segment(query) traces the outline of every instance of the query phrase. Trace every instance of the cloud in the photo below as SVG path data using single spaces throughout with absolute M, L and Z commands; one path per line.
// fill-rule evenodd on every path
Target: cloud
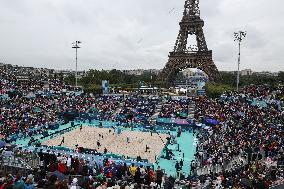
M 83 41 L 82 47 L 79 51 L 79 69 L 107 69 L 162 68 L 166 63 L 168 54 L 173 48 L 179 29 L 179 22 L 182 16 L 184 1 L 163 0 L 53 0 L 0 0 L 0 20 L 1 24 L 0 37 L 1 41 L 0 50 L 0 61 L 12 64 L 60 69 L 74 69 L 74 51 L 71 47 L 72 41 L 77 40 Z M 284 70 L 283 58 L 282 53 L 284 49 L 283 45 L 284 37 L 282 33 L 284 26 L 282 20 L 284 13 L 282 9 L 284 2 L 280 0 L 273 0 L 268 3 L 266 0 L 220 0 L 216 1 L 208 0 L 200 0 L 201 16 L 205 22 L 204 30 L 208 48 L 213 50 L 214 61 L 220 70 L 232 70 L 236 68 L 237 54 L 237 45 L 233 40 L 233 32 L 241 29 L 248 32 L 247 38 L 242 42 L 242 68 L 250 68 L 257 71 L 267 70 L 272 71 Z

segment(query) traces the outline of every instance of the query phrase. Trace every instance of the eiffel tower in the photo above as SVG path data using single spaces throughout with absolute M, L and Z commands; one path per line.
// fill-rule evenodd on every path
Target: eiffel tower
M 212 51 L 208 50 L 203 30 L 204 22 L 200 17 L 199 0 L 186 0 L 185 3 L 183 17 L 180 23 L 180 29 L 174 48 L 173 52 L 170 52 L 168 61 L 165 67 L 162 71 L 159 76 L 160 79 L 169 83 L 173 83 L 178 72 L 179 72 L 187 68 L 197 68 L 205 72 L 208 76 L 210 80 L 214 80 L 218 75 L 218 70 L 212 59 Z M 195 35 L 197 44 L 196 46 L 191 46 L 187 47 L 188 43 L 188 35 Z

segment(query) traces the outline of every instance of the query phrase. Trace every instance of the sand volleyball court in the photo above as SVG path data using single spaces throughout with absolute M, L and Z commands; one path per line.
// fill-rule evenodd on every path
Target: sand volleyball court
M 76 144 L 78 147 L 82 147 L 91 149 L 95 149 L 99 152 L 103 153 L 105 148 L 106 148 L 108 152 L 136 158 L 138 155 L 143 159 L 148 159 L 151 163 L 155 162 L 155 156 L 159 156 L 164 146 L 163 140 L 166 143 L 168 135 L 166 134 L 161 134 L 153 133 L 151 137 L 151 132 L 124 131 L 120 134 L 116 134 L 114 129 L 91 127 L 87 126 L 83 126 L 81 132 L 79 128 L 54 138 L 44 142 L 42 144 L 50 146 L 59 146 L 61 142 L 63 137 L 65 142 L 61 145 L 71 149 L 76 149 Z M 149 148 L 146 153 L 146 144 Z M 99 142 L 100 146 L 97 146 Z

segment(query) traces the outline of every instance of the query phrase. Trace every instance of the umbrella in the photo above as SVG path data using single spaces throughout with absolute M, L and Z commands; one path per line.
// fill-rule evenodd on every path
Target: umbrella
M 55 171 L 51 174 L 57 176 L 57 178 L 61 181 L 63 181 L 65 179 L 65 175 L 60 172 L 56 170 L 57 171 Z
M 186 121 L 188 120 L 182 119 L 175 119 L 175 123 L 179 125 L 187 125 L 190 124 Z
M 3 148 L 6 144 L 6 142 L 1 140 L 0 141 L 0 148 Z
M 206 119 L 206 122 L 213 125 L 218 125 L 219 123 L 220 122 L 214 119 Z

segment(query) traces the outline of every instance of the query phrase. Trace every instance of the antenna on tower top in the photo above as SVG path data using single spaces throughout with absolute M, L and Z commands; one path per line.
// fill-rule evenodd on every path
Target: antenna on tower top
M 185 14 L 188 16 L 200 16 L 199 1 L 200 0 L 186 0 L 185 3 Z

